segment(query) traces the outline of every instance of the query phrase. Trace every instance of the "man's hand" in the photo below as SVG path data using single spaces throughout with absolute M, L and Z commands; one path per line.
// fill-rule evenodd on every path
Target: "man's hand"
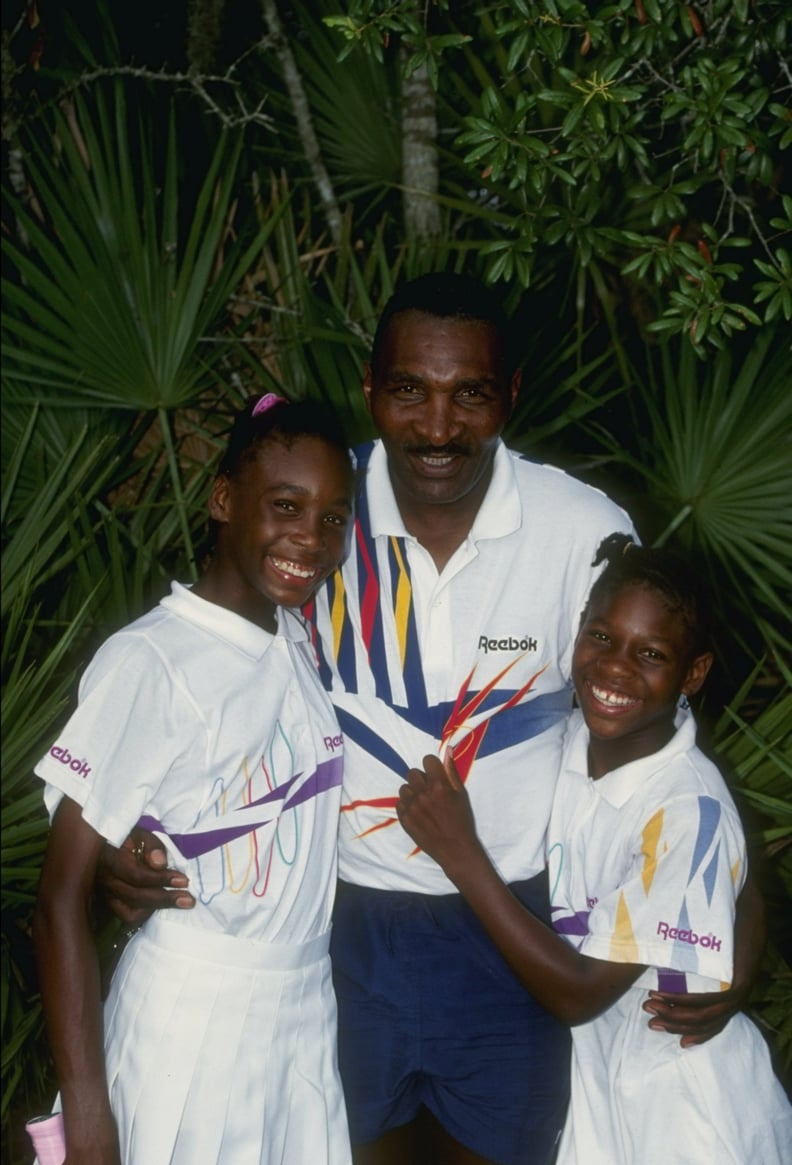
M 681 1036 L 681 1047 L 691 1047 L 705 1042 L 720 1032 L 734 1015 L 745 1007 L 758 974 L 765 945 L 766 931 L 765 903 L 757 885 L 750 873 L 737 901 L 733 981 L 729 989 L 721 992 L 694 994 L 677 994 L 652 991 L 642 1006 L 653 1017 L 649 1022 L 649 1028 Z
M 464 864 L 464 855 L 479 847 L 472 810 L 467 793 L 455 767 L 450 749 L 444 764 L 438 757 L 428 756 L 424 758 L 425 770 L 411 769 L 407 774 L 407 783 L 400 788 L 396 810 L 402 826 L 422 850 L 434 858 L 451 878 L 454 865 Z
M 163 908 L 191 909 L 196 901 L 187 890 L 188 880 L 184 874 L 167 868 L 167 859 L 163 845 L 156 836 L 142 829 L 135 829 L 119 850 L 105 843 L 98 863 L 96 879 L 113 914 L 126 924 L 139 925 L 155 910 Z

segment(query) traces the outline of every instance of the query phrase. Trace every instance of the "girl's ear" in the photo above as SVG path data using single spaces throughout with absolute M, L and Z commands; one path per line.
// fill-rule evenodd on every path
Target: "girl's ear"
M 714 658 L 712 652 L 706 652 L 694 658 L 691 663 L 681 690 L 682 694 L 686 696 L 695 695 L 701 688 L 711 668 Z
M 231 498 L 230 482 L 225 475 L 220 475 L 215 478 L 209 497 L 208 508 L 210 517 L 216 522 L 225 524 L 230 521 Z

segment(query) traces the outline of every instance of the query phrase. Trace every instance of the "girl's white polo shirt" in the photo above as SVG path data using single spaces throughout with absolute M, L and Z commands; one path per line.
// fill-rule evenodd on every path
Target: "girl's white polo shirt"
M 181 924 L 282 943 L 302 943 L 328 930 L 336 875 L 338 812 L 341 789 L 343 743 L 332 707 L 318 677 L 313 650 L 298 619 L 282 612 L 276 636 L 177 584 L 156 608 L 105 641 L 81 679 L 78 707 L 35 772 L 47 782 L 45 797 L 51 815 L 64 794 L 81 805 L 85 821 L 116 846 L 139 820 L 162 835 L 171 865 L 187 874 L 199 906 L 178 916 Z
M 641 1006 L 649 989 L 710 992 L 731 981 L 735 901 L 745 876 L 745 842 L 737 812 L 720 773 L 696 746 L 694 718 L 680 712 L 677 732 L 664 749 L 593 781 L 587 775 L 588 732 L 579 711 L 572 716 L 548 836 L 548 864 L 554 927 L 586 955 L 608 961 L 646 964 L 647 969 L 613 1005 L 595 1019 L 574 1027 L 570 1105 L 557 1165 L 664 1165 L 668 1163 L 735 1165 L 788 1165 L 792 1131 L 792 1111 L 774 1074 L 763 1038 L 746 1016 L 736 1015 L 718 1036 L 695 1048 L 681 1049 L 678 1036 L 651 1030 Z

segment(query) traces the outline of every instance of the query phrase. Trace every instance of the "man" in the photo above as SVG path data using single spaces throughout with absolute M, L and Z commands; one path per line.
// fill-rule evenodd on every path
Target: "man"
M 571 706 L 570 660 L 578 619 L 595 574 L 590 563 L 603 536 L 631 528 L 628 517 L 602 494 L 549 467 L 537 465 L 508 452 L 500 439 L 520 386 L 500 307 L 479 284 L 461 277 L 432 274 L 402 287 L 385 308 L 364 377 L 364 397 L 382 439 L 361 455 L 363 479 L 355 537 L 344 569 L 328 582 L 309 609 L 322 677 L 335 703 L 345 740 L 345 773 L 339 841 L 340 879 L 332 949 L 339 1010 L 339 1053 L 357 1165 L 416 1165 L 423 1160 L 461 1165 L 542 1165 L 550 1160 L 564 1114 L 567 1091 L 567 1034 L 519 985 L 437 865 L 415 848 L 398 824 L 395 807 L 406 770 L 450 745 L 471 796 L 480 836 L 493 861 L 521 900 L 547 919 L 543 844 L 565 717 Z M 179 879 L 171 879 L 179 906 L 192 904 Z M 651 1004 L 667 1020 L 665 1004 Z

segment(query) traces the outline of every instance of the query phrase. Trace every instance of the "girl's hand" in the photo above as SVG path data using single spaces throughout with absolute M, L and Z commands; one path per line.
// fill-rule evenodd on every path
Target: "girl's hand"
M 705 1042 L 722 1031 L 731 1018 L 745 1006 L 749 992 L 741 986 L 735 986 L 724 992 L 692 994 L 671 994 L 652 991 L 642 1007 L 651 1017 L 648 1026 L 654 1030 L 681 1036 L 680 1045 L 684 1048 L 696 1046 Z
M 432 857 L 452 879 L 454 867 L 464 864 L 466 854 L 479 848 L 474 819 L 468 795 L 456 769 L 450 749 L 445 764 L 437 757 L 427 755 L 424 759 L 424 769 L 411 769 L 407 774 L 407 783 L 400 788 L 397 814 L 404 829 L 416 842 L 418 846 Z

